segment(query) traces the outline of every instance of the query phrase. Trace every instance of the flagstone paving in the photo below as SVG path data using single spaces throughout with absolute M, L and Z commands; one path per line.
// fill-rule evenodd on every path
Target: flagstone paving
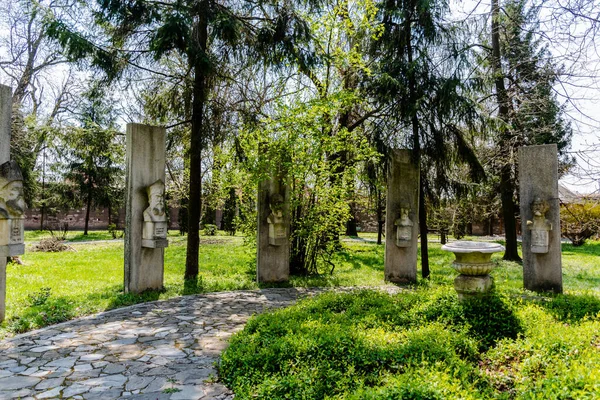
M 302 296 L 319 293 L 325 289 L 275 288 L 252 291 L 234 291 L 182 297 L 123 308 L 68 322 L 13 337 L 0 343 L 0 400 L 17 398 L 28 399 L 70 398 L 77 399 L 138 399 L 159 400 L 211 399 L 224 400 L 233 398 L 233 394 L 217 381 L 215 363 L 231 335 L 240 330 L 251 315 L 270 309 L 290 305 Z M 385 290 L 397 291 L 393 286 Z

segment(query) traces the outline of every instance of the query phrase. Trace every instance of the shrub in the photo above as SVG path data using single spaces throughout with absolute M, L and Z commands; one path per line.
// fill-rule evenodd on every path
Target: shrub
M 203 234 L 206 236 L 215 236 L 217 232 L 217 226 L 213 224 L 206 224 L 204 225 Z

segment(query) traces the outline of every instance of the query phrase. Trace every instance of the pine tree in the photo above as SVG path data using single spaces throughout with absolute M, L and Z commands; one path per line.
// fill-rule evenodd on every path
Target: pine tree
M 493 0 L 492 5 L 492 52 L 491 75 L 495 86 L 498 106 L 497 115 L 500 122 L 495 140 L 496 151 L 491 159 L 494 165 L 492 170 L 499 171 L 499 188 L 501 199 L 506 241 L 505 260 L 520 261 L 517 249 L 516 222 L 516 187 L 517 167 L 516 151 L 519 146 L 552 143 L 557 143 L 563 163 L 570 163 L 566 153 L 572 134 L 570 126 L 564 119 L 562 109 L 552 91 L 557 79 L 558 69 L 552 62 L 548 49 L 543 45 L 539 35 L 538 8 L 528 8 L 525 0 L 508 0 L 503 4 L 504 14 L 500 14 L 499 0 Z

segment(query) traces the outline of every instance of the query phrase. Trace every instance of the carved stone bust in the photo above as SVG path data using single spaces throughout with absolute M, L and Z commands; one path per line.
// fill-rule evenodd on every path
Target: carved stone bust
M 165 206 L 164 192 L 165 188 L 163 181 L 159 179 L 146 189 L 147 193 L 149 206 L 144 210 L 143 215 L 144 220 L 142 238 L 142 247 L 155 248 L 162 248 L 168 246 L 167 237 L 168 230 L 167 221 L 168 221 Z
M 23 194 L 23 185 L 21 172 L 15 161 L 10 161 L 0 165 L 0 219 L 15 219 L 22 218 L 25 210 L 25 204 Z
M 287 239 L 287 234 L 284 215 L 284 200 L 283 196 L 277 193 L 270 197 L 269 206 L 271 212 L 267 218 L 267 221 L 269 225 L 269 244 L 276 246 L 282 245 Z
M 144 210 L 144 221 L 161 222 L 167 222 L 167 216 L 165 210 L 165 205 L 164 194 L 165 186 L 162 180 L 158 180 L 147 188 L 147 192 L 149 207 Z
M 412 239 L 412 232 L 414 224 L 410 217 L 411 210 L 409 204 L 401 204 L 399 211 L 400 217 L 395 220 L 394 224 L 396 227 L 396 245 L 399 247 L 409 247 L 411 243 Z
M 0 165 L 0 256 L 12 256 L 19 255 L 24 253 L 24 219 L 25 203 L 23 193 L 23 188 L 22 175 L 20 169 L 15 161 L 10 161 Z
M 529 220 L 526 223 L 528 228 L 531 232 L 531 249 L 532 253 L 547 253 L 549 244 L 549 233 L 552 229 L 552 225 L 548 219 L 545 216 L 549 209 L 548 203 L 537 196 L 531 204 L 531 208 L 533 216 L 533 221 Z

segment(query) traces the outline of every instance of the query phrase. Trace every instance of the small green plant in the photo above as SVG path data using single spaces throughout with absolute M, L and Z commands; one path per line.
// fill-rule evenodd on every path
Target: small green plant
M 122 236 L 122 232 L 119 236 L 120 231 L 117 228 L 116 224 L 112 223 L 108 225 L 107 229 L 109 233 L 113 237 L 111 238 L 116 239 L 120 236 L 123 237 Z
M 204 225 L 203 234 L 206 236 L 215 236 L 217 232 L 217 226 L 213 224 L 206 224 Z
M 178 383 L 178 381 L 176 379 L 172 378 L 167 378 L 167 382 L 171 383 L 172 386 L 169 388 L 165 388 L 163 391 L 163 393 L 168 394 L 176 393 L 181 391 L 181 389 L 179 388 L 174 387 L 173 385 Z
M 27 299 L 30 306 L 40 306 L 45 304 L 51 295 L 51 288 L 47 287 L 43 287 L 38 291 L 28 295 Z

